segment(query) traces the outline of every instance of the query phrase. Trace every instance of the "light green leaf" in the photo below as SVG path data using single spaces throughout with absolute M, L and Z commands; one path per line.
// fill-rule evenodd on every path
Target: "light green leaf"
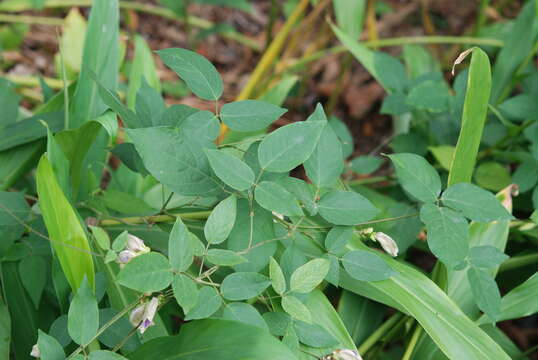
M 501 300 L 501 308 L 500 313 L 495 320 L 500 321 L 530 316 L 538 312 L 538 299 L 537 295 L 538 291 L 538 273 L 535 273 L 524 282 L 506 294 Z M 479 319 L 478 323 L 481 324 L 492 322 L 494 322 L 485 315 Z
M 301 208 L 298 204 L 298 202 L 294 195 L 289 192 L 283 187 L 276 183 L 267 181 L 264 181 L 256 185 L 255 192 L 255 199 L 257 203 L 267 210 L 276 212 L 284 215 L 295 216 L 302 216 L 303 212 Z
M 508 186 L 512 183 L 512 179 L 506 166 L 504 166 L 499 163 L 490 161 L 491 162 L 485 162 L 480 164 L 474 173 L 474 177 L 476 181 L 477 185 L 486 189 L 494 191 L 498 191 Z
M 329 252 L 333 253 L 337 253 L 343 250 L 348 243 L 351 239 L 353 234 L 353 227 L 335 226 L 328 232 L 325 241 L 325 247 Z
M 223 84 L 221 76 L 211 62 L 202 56 L 196 53 L 186 49 L 176 48 L 170 48 L 157 51 L 157 53 L 165 64 L 177 73 L 185 82 L 191 91 L 197 96 L 205 100 L 218 100 L 222 94 L 223 90 Z
M 247 359 L 252 360 L 297 360 L 294 354 L 283 344 L 266 331 L 254 326 L 235 321 L 216 319 L 201 320 L 186 324 L 182 327 L 179 335 L 155 339 L 144 344 L 128 357 L 132 360 L 162 359 L 193 360 L 206 360 L 210 359 L 229 360 Z
M 92 289 L 94 286 L 94 267 L 92 259 L 91 252 L 85 232 L 80 223 L 77 215 L 69 203 L 56 181 L 54 173 L 45 154 L 39 162 L 36 175 L 37 189 L 41 212 L 51 240 L 51 244 L 59 261 L 63 271 L 73 291 L 77 290 L 86 276 Z
M 206 149 L 205 151 L 212 169 L 214 170 L 216 175 L 226 184 L 235 189 L 241 191 L 246 190 L 252 186 L 254 182 L 254 174 L 250 167 L 240 159 L 221 150 L 212 150 Z
M 199 294 L 198 289 L 195 283 L 192 279 L 185 275 L 181 274 L 176 274 L 173 279 L 172 286 L 175 298 L 178 303 L 182 308 L 185 314 L 189 313 L 194 307 L 197 303 Z
M 399 180 L 402 187 L 415 198 L 423 202 L 435 202 L 441 191 L 441 183 L 440 178 L 436 170 L 422 157 L 414 154 L 406 153 L 388 155 L 393 163 Z
M 282 298 L 282 307 L 288 314 L 294 318 L 308 323 L 312 323 L 312 315 L 307 307 L 298 299 L 294 296 L 290 295 L 287 295 Z
M 234 266 L 242 263 L 248 261 L 244 257 L 235 252 L 230 250 L 218 249 L 210 249 L 207 254 L 206 259 L 211 263 L 216 265 L 225 266 Z
M 470 182 L 473 174 L 478 150 L 480 144 L 487 112 L 491 88 L 491 80 L 490 63 L 487 54 L 479 48 L 476 47 L 472 49 L 472 57 L 467 80 L 467 85 L 463 110 L 460 133 L 449 173 L 448 186 L 463 182 Z
M 454 146 L 444 145 L 439 146 L 434 146 L 428 148 L 434 157 L 445 170 L 450 170 L 451 163 L 454 156 L 455 148 Z
M 102 250 L 106 250 L 110 249 L 110 239 L 107 232 L 103 229 L 99 227 L 95 226 L 89 226 L 91 230 L 95 240 L 97 244 Z
M 339 28 L 353 39 L 357 39 L 361 33 L 366 12 L 366 0 L 333 0 L 334 11 Z
M 424 110 L 433 113 L 437 113 L 446 112 L 448 109 L 450 97 L 449 89 L 443 80 L 426 80 L 414 86 L 409 93 L 406 103 L 415 109 Z
M 99 325 L 99 315 L 98 304 L 95 296 L 90 288 L 86 279 L 85 278 L 80 287 L 73 298 L 69 307 L 68 318 L 68 331 L 70 336 L 77 344 L 82 345 L 88 344 L 97 332 Z
M 494 279 L 487 271 L 472 267 L 468 269 L 467 275 L 475 301 L 478 306 L 491 320 L 496 321 L 501 311 L 501 298 L 499 290 Z
M 469 252 L 469 261 L 472 266 L 480 268 L 489 268 L 498 267 L 501 263 L 510 258 L 497 248 L 488 244 L 483 246 L 476 246 L 471 248 Z
M 258 311 L 255 307 L 249 304 L 240 302 L 236 302 L 234 303 L 230 303 L 225 305 L 223 312 L 223 319 L 238 321 L 247 324 L 258 327 L 264 330 L 269 331 L 266 323 Z
M 40 330 L 38 330 L 38 340 L 37 344 L 40 352 L 40 359 L 45 360 L 65 360 L 65 354 L 63 349 L 56 339 Z
M 212 315 L 221 307 L 222 303 L 221 297 L 215 288 L 208 286 L 203 286 L 198 293 L 198 297 L 199 301 L 186 313 L 185 320 L 189 320 L 202 319 L 206 318 Z
M 469 227 L 466 219 L 458 213 L 447 208 L 439 207 L 433 204 L 426 204 L 421 207 L 420 216 L 421 220 L 425 223 L 428 234 L 428 245 L 433 254 L 449 267 L 454 267 L 459 264 L 467 257 L 468 251 L 468 247 Z
M 187 228 L 179 216 L 178 216 L 170 234 L 168 243 L 169 259 L 170 264 L 175 271 L 184 271 L 189 268 L 193 261 L 193 247 L 190 238 L 190 234 Z
M 209 244 L 217 244 L 221 243 L 227 239 L 231 232 L 235 223 L 237 210 L 237 201 L 236 196 L 232 195 L 221 201 L 212 211 L 204 227 L 204 234 Z
M 383 159 L 376 156 L 365 155 L 359 156 L 355 158 L 351 161 L 351 168 L 355 173 L 360 174 L 369 174 L 377 170 L 383 163 Z
M 155 178 L 175 192 L 182 195 L 205 196 L 217 195 L 221 187 L 218 181 L 214 178 L 207 158 L 200 155 L 204 147 L 210 147 L 204 142 L 203 146 L 189 132 L 182 132 L 172 128 L 161 127 L 138 129 L 126 129 L 127 134 L 131 138 L 147 169 Z
M 308 293 L 310 292 L 323 281 L 329 270 L 330 262 L 325 259 L 319 258 L 310 261 L 296 269 L 291 276 L 290 281 L 290 291 L 301 293 Z
M 260 295 L 271 283 L 270 279 L 263 275 L 253 272 L 237 272 L 229 275 L 223 280 L 220 289 L 223 297 L 229 300 L 246 300 Z
M 310 324 L 299 320 L 293 322 L 294 328 L 300 342 L 308 346 L 316 348 L 321 348 L 330 347 L 338 345 L 338 341 L 326 330 L 321 326 L 317 324 Z
M 159 253 L 153 252 L 141 255 L 134 258 L 119 272 L 117 280 L 119 284 L 141 292 L 152 292 L 159 291 L 167 287 L 172 281 L 173 277 L 169 262 L 163 255 Z
M 263 101 L 255 100 L 243 100 L 225 104 L 220 111 L 220 116 L 223 122 L 232 130 L 245 132 L 261 130 L 265 128 L 284 114 L 287 110 L 275 105 Z
M 444 205 L 460 211 L 467 217 L 478 222 L 488 222 L 498 220 L 510 220 L 514 218 L 491 193 L 472 184 L 466 183 L 461 183 L 451 186 L 443 192 L 441 199 Z
M 314 184 L 319 187 L 333 186 L 343 171 L 344 167 L 342 149 L 341 143 L 331 126 L 325 126 L 322 132 L 317 145 L 309 158 L 304 163 L 305 170 L 307 175 Z M 318 104 L 315 111 L 306 121 L 321 121 L 327 125 L 327 121 L 322 105 Z M 321 119 L 319 120 L 314 120 L 314 117 Z
M 296 122 L 282 127 L 272 132 L 266 137 L 262 141 L 258 149 L 258 156 L 261 167 L 265 170 L 275 172 L 286 172 L 291 170 L 304 162 L 310 157 L 316 146 L 326 123 L 315 121 L 311 122 Z
M 333 190 L 322 197 L 319 203 L 319 213 L 324 219 L 336 225 L 355 225 L 373 219 L 380 211 L 367 199 L 358 193 L 350 191 L 345 191 Z
M 354 278 L 363 281 L 379 281 L 387 279 L 394 275 L 396 272 L 381 258 L 373 252 L 360 250 L 353 250 L 355 251 L 348 252 L 341 260 L 345 270 Z
M 272 287 L 277 293 L 281 295 L 285 292 L 286 288 L 286 281 L 282 270 L 279 265 L 272 256 L 269 263 L 269 274 L 271 282 Z
M 70 72 L 76 73 L 80 72 L 81 68 L 84 42 L 87 26 L 85 18 L 79 12 L 77 7 L 72 8 L 64 19 L 64 23 L 62 27 L 62 35 L 60 39 L 60 49 L 66 69 Z M 60 56 L 58 53 L 54 61 L 58 61 Z

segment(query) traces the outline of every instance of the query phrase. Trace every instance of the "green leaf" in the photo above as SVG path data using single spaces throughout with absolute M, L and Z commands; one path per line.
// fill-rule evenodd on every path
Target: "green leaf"
M 441 183 L 440 178 L 436 170 L 422 157 L 414 154 L 406 153 L 388 155 L 393 163 L 399 180 L 402 187 L 415 198 L 423 202 L 435 202 L 441 191 Z
M 141 85 L 137 93 L 135 110 L 136 108 L 136 115 L 141 123 L 146 127 L 155 126 L 159 126 L 162 115 L 166 111 L 166 106 L 164 100 L 159 92 L 149 85 L 143 76 L 141 80 Z
M 344 159 L 348 157 L 353 153 L 354 149 L 353 137 L 345 123 L 341 120 L 335 116 L 331 116 L 329 120 L 329 124 L 339 139 L 341 143 L 343 155 Z
M 494 279 L 487 271 L 471 267 L 467 271 L 468 278 L 473 295 L 477 305 L 491 320 L 496 321 L 501 311 L 501 298 L 499 290 Z
M 89 226 L 95 239 L 98 246 L 103 250 L 109 250 L 110 248 L 110 239 L 108 233 L 103 229 L 99 227 L 95 226 Z
M 157 74 L 152 52 L 147 43 L 142 36 L 136 34 L 134 38 L 134 54 L 130 72 L 127 94 L 127 104 L 130 109 L 134 109 L 137 91 L 140 87 L 143 77 L 147 80 L 148 84 L 156 90 L 160 92 L 160 82 Z
M 534 273 L 530 278 L 507 293 L 501 300 L 500 313 L 495 320 L 497 321 L 501 321 L 520 318 L 530 316 L 538 312 L 538 297 L 536 296 L 538 289 L 538 273 Z M 481 324 L 488 323 L 493 321 L 484 315 L 479 319 L 478 323 Z
M 47 282 L 48 272 L 48 266 L 43 257 L 34 255 L 35 256 L 29 256 L 22 259 L 19 264 L 19 271 L 21 280 L 32 301 L 38 310 L 43 291 Z
M 169 262 L 173 269 L 177 271 L 184 271 L 189 268 L 193 261 L 193 248 L 190 239 L 190 234 L 186 226 L 182 221 L 179 215 L 176 219 L 175 223 L 169 236 L 168 246 L 169 254 Z
M 223 122 L 232 130 L 245 132 L 261 130 L 265 128 L 284 114 L 287 110 L 275 105 L 263 101 L 255 100 L 243 100 L 225 104 L 220 111 L 220 116 Z
M 0 236 L 2 240 L 0 243 L 0 253 L 3 256 L 12 244 L 23 235 L 25 228 L 18 220 L 26 222 L 30 214 L 30 208 L 22 193 L 18 192 L 8 192 L 0 191 Z
M 295 356 L 285 345 L 265 331 L 257 327 L 234 321 L 215 319 L 202 320 L 186 324 L 182 327 L 179 335 L 171 337 L 164 337 L 152 340 L 144 344 L 128 357 L 132 360 L 163 359 L 205 360 L 209 359 L 228 360 L 246 359 L 253 360 L 298 360 Z
M 91 352 L 89 356 L 89 360 L 117 360 L 128 359 L 114 352 L 105 350 L 95 350 Z
M 198 297 L 199 301 L 186 313 L 185 319 L 186 321 L 190 320 L 201 319 L 209 317 L 215 313 L 221 307 L 222 303 L 222 299 L 218 292 L 215 288 L 208 286 L 203 286 L 198 293 Z
M 345 289 L 370 298 L 401 310 L 415 318 L 442 351 L 449 359 L 458 360 L 464 358 L 480 360 L 501 359 L 506 360 L 510 359 L 498 344 L 496 343 L 462 312 L 458 306 L 441 289 L 419 270 L 387 256 L 379 254 L 396 272 L 391 278 L 384 281 L 374 282 L 361 282 L 344 273 L 341 274 L 340 284 Z M 354 242 L 353 246 L 360 249 L 367 249 L 367 247 L 359 242 Z
M 471 248 L 469 252 L 469 261 L 472 266 L 480 268 L 489 268 L 498 267 L 502 263 L 509 258 L 509 257 L 502 252 L 497 248 L 488 244 L 483 246 L 476 246 Z
M 199 155 L 204 147 L 188 133 L 179 132 L 175 129 L 163 127 L 135 129 L 126 129 L 127 135 L 131 138 L 147 169 L 155 178 L 175 192 L 184 195 L 196 195 L 210 196 L 218 194 L 221 186 L 213 176 L 207 158 Z
M 66 69 L 71 73 L 79 73 L 81 69 L 82 56 L 83 54 L 84 39 L 86 35 L 87 26 L 85 18 L 80 13 L 77 8 L 72 8 L 64 19 L 64 23 L 62 29 L 62 35 L 60 39 L 60 48 L 62 59 L 64 62 Z M 59 62 L 59 58 L 60 54 L 57 54 L 55 58 L 55 62 Z
M 341 42 L 366 69 L 383 87 L 389 94 L 396 91 L 404 91 L 408 82 L 406 71 L 402 63 L 395 58 L 383 52 L 373 51 L 367 48 L 334 25 L 331 25 L 332 30 Z
M 170 48 L 157 51 L 157 53 L 165 64 L 177 73 L 181 77 L 192 92 L 197 96 L 205 100 L 218 100 L 222 94 L 223 90 L 223 83 L 220 75 L 214 66 L 207 59 L 200 55 L 189 50 L 178 48 Z
M 322 132 L 317 145 L 309 158 L 304 163 L 305 171 L 310 180 L 318 187 L 332 186 L 343 171 L 344 167 L 342 149 L 340 141 L 331 126 L 325 126 Z M 311 120 L 314 116 L 320 118 L 323 123 L 327 125 L 327 120 L 322 105 L 318 104 L 315 111 L 307 121 L 317 121 Z
M 345 270 L 355 279 L 363 281 L 379 281 L 387 279 L 394 275 L 396 272 L 381 258 L 373 252 L 361 250 L 353 250 L 355 251 L 348 252 L 341 260 Z
M 0 79 L 0 107 L 4 110 L 0 116 L 0 129 L 9 124 L 16 123 L 18 118 L 19 110 L 19 103 L 22 97 L 15 92 L 15 85 L 4 79 Z
M 70 336 L 77 344 L 82 345 L 88 344 L 96 334 L 99 327 L 99 311 L 96 298 L 86 279 L 85 278 L 80 287 L 73 298 L 69 307 L 68 318 L 68 331 Z
M 338 341 L 326 330 L 321 326 L 317 324 L 311 324 L 301 321 L 294 321 L 293 324 L 296 333 L 300 342 L 306 345 L 317 348 L 330 347 L 338 345 Z
M 447 112 L 448 108 L 450 96 L 449 90 L 444 81 L 436 80 L 427 80 L 418 84 L 411 89 L 407 98 L 406 103 L 416 109 L 424 110 L 433 113 Z
M 229 300 L 246 300 L 260 295 L 271 283 L 270 279 L 263 275 L 253 272 L 237 272 L 229 275 L 223 280 L 220 289 L 223 297 Z
M 278 294 L 282 295 L 286 290 L 286 281 L 282 270 L 279 265 L 272 256 L 269 263 L 269 273 L 271 284 L 273 288 Z
M 38 330 L 38 339 L 37 343 L 40 353 L 40 359 L 47 360 L 65 360 L 65 354 L 63 349 L 56 339 L 40 330 Z
M 474 177 L 476 181 L 477 185 L 486 189 L 494 191 L 498 191 L 508 186 L 512 183 L 512 179 L 506 167 L 496 162 L 484 162 L 479 165 L 475 172 Z
M 198 289 L 195 282 L 187 276 L 182 274 L 176 274 L 173 279 L 172 284 L 173 293 L 176 300 L 183 310 L 185 314 L 189 313 L 194 307 L 197 304 L 199 295 Z
M 325 239 L 325 247 L 329 252 L 333 253 L 337 253 L 343 250 L 347 244 L 351 240 L 353 233 L 353 227 L 334 226 L 328 233 Z
M 206 259 L 211 263 L 216 265 L 225 266 L 234 266 L 242 263 L 248 261 L 244 257 L 235 252 L 230 250 L 218 249 L 210 249 L 207 254 Z
M 308 323 L 312 323 L 312 315 L 309 310 L 299 299 L 291 295 L 287 295 L 282 298 L 282 307 L 288 314 L 294 318 Z
M 168 286 L 172 281 L 173 277 L 169 262 L 162 254 L 153 252 L 141 255 L 134 258 L 119 272 L 117 280 L 119 284 L 141 292 L 153 292 L 162 290 Z
M 453 159 L 449 173 L 448 186 L 463 182 L 470 182 L 473 174 L 488 108 L 488 104 L 491 90 L 491 79 L 490 64 L 487 53 L 476 47 L 472 49 L 472 57 L 467 80 L 467 86 L 461 123 L 461 129 Z
M 264 181 L 256 185 L 255 192 L 255 199 L 257 203 L 267 210 L 276 212 L 284 215 L 295 216 L 302 216 L 303 212 L 295 197 L 283 187 L 276 183 L 267 181 Z
M 454 267 L 461 263 L 467 257 L 468 251 L 469 226 L 466 219 L 459 213 L 451 210 L 447 208 L 439 207 L 433 204 L 426 204 L 421 207 L 420 216 L 421 220 L 425 223 L 428 234 L 427 242 L 429 247 L 433 254 L 449 267 Z
M 109 348 L 113 348 L 122 341 L 125 341 L 120 351 L 132 352 L 142 344 L 137 336 L 133 336 L 127 339 L 126 338 L 129 333 L 133 330 L 133 326 L 130 322 L 127 316 L 123 316 L 107 328 L 99 335 L 98 340 L 104 345 Z M 120 312 L 111 308 L 105 308 L 99 310 L 100 326 L 101 328 L 117 315 Z M 156 330 L 160 326 L 162 325 L 157 314 L 153 321 L 156 322 L 156 326 L 151 327 L 150 331 L 149 328 L 145 334 L 145 339 L 151 331 Z M 68 336 L 66 341 L 70 342 L 71 340 Z M 163 336 L 167 333 L 165 332 Z
M 337 306 L 338 313 L 346 328 L 355 343 L 362 344 L 367 337 L 380 326 L 384 317 L 384 309 L 382 305 L 365 297 L 357 295 L 349 291 L 343 290 Z
M 94 286 L 94 267 L 92 259 L 90 247 L 84 230 L 75 211 L 71 206 L 57 183 L 53 170 L 45 154 L 39 162 L 36 175 L 37 189 L 41 212 L 51 240 L 51 244 L 57 256 L 63 271 L 73 291 L 77 290 L 86 276 L 92 289 Z
M 221 201 L 212 211 L 204 227 L 204 234 L 209 244 L 217 244 L 221 243 L 227 239 L 231 232 L 235 223 L 237 210 L 237 199 L 233 194 L 227 198 Z
M 365 155 L 359 156 L 355 158 L 351 161 L 351 168 L 355 173 L 360 174 L 369 174 L 375 172 L 383 163 L 383 159 L 376 156 Z
M 254 326 L 262 329 L 268 331 L 268 328 L 266 323 L 258 311 L 255 307 L 249 304 L 240 302 L 236 302 L 234 303 L 230 303 L 225 305 L 223 312 L 223 319 L 237 321 Z
M 519 186 L 519 192 L 526 192 L 531 189 L 537 184 L 538 180 L 538 163 L 534 159 L 530 159 L 520 164 L 514 173 L 513 178 L 514 182 Z
M 342 31 L 354 39 L 357 39 L 361 33 L 366 12 L 366 0 L 334 0 L 333 3 L 334 11 L 336 18 L 337 24 Z
M 117 0 L 97 0 L 92 4 L 84 46 L 80 76 L 77 81 L 77 86 L 70 107 L 70 128 L 77 128 L 84 122 L 96 118 L 107 108 L 97 93 L 99 85 L 91 79 L 93 73 L 104 87 L 113 91 L 117 88 L 120 57 L 119 40 L 119 6 Z
M 462 183 L 451 186 L 443 192 L 441 199 L 444 205 L 460 211 L 467 217 L 478 222 L 488 222 L 498 220 L 510 220 L 514 218 L 491 193 L 472 184 L 465 183 Z
M 11 331 L 11 320 L 9 310 L 6 304 L 2 301 L 0 301 L 0 356 L 4 357 L 5 359 L 9 359 L 10 353 Z
M 355 225 L 373 219 L 380 211 L 367 199 L 358 193 L 350 191 L 345 191 L 333 190 L 322 197 L 319 203 L 319 213 L 324 219 L 336 225 Z
M 278 172 L 286 172 L 291 170 L 306 161 L 314 151 L 326 123 L 315 121 L 311 122 L 296 122 L 282 127 L 272 132 L 266 137 L 262 141 L 258 149 L 258 154 L 259 162 L 262 168 L 267 171 Z
M 254 174 L 250 167 L 240 159 L 221 150 L 212 150 L 206 149 L 205 151 L 212 169 L 214 170 L 216 175 L 225 183 L 236 190 L 243 191 L 248 189 L 254 184 Z
M 291 276 L 290 283 L 290 291 L 301 293 L 308 293 L 321 283 L 328 273 L 330 264 L 328 260 L 320 258 L 310 261 L 296 269 Z

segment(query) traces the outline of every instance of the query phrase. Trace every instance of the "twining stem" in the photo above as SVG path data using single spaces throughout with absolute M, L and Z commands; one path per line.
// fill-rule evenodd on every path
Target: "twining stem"
M 402 358 L 402 360 L 410 360 L 422 332 L 423 329 L 418 323 L 413 333 L 405 352 Z
M 130 1 L 120 1 L 119 6 L 123 9 L 131 10 L 159 16 L 179 22 L 183 23 L 184 19 L 173 11 L 163 7 L 150 4 Z M 262 45 L 246 36 L 234 31 L 223 32 L 222 36 L 236 41 L 256 51 L 262 51 Z M 45 3 L 45 8 L 59 8 L 75 6 L 92 6 L 92 0 L 50 0 Z M 195 16 L 189 15 L 189 25 L 203 29 L 210 29 L 216 25 L 212 22 Z M 19 3 L 0 4 L 0 11 L 9 11 L 13 12 L 20 11 L 31 10 L 26 3 Z M 61 21 L 55 25 L 62 25 L 64 21 L 60 19 Z M 8 20 L 0 20 L 1 21 L 10 21 Z M 49 23 L 47 25 L 54 25 Z
M 388 330 L 392 328 L 396 324 L 397 324 L 404 315 L 401 313 L 396 313 L 387 320 L 377 329 L 359 346 L 358 350 L 360 354 L 364 354 L 382 337 L 386 334 Z
M 127 313 L 137 305 L 138 305 L 143 296 L 140 296 L 137 300 L 130 304 L 119 312 L 114 316 L 98 330 L 96 334 L 85 344 L 80 345 L 76 350 L 71 353 L 67 359 L 71 359 L 85 349 L 88 345 L 94 341 L 106 330 Z
M 199 212 L 183 213 L 173 214 L 159 215 L 143 216 L 133 217 L 129 217 L 118 219 L 104 219 L 99 222 L 99 226 L 103 226 L 104 227 L 125 224 L 129 225 L 150 223 L 169 222 L 173 222 L 178 216 L 182 219 L 195 220 L 206 220 L 212 211 L 197 211 Z

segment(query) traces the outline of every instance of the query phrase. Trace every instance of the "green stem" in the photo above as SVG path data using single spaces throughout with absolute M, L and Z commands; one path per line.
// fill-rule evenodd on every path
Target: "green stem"
M 415 329 L 404 354 L 402 358 L 402 360 L 410 360 L 414 350 L 416 346 L 422 332 L 422 328 L 418 323 Z
M 130 304 L 125 308 L 119 312 L 114 316 L 98 330 L 96 334 L 85 344 L 80 345 L 80 346 L 67 357 L 67 360 L 71 359 L 81 352 L 85 348 L 91 343 L 97 339 L 100 335 L 117 321 L 121 318 L 128 312 L 136 306 L 142 298 L 141 296 L 134 302 Z
M 376 177 L 371 177 L 349 181 L 348 184 L 350 186 L 356 186 L 369 184 L 378 183 L 386 181 L 390 181 L 394 179 L 388 176 L 378 176 Z
M 538 252 L 533 254 L 525 255 L 513 257 L 507 260 L 500 266 L 499 271 L 500 272 L 516 269 L 522 267 L 529 265 L 536 264 L 538 261 Z
M 365 354 L 379 339 L 385 335 L 387 331 L 393 327 L 404 315 L 401 313 L 397 313 L 392 316 L 386 321 L 359 346 L 358 350 L 360 354 Z
M 212 211 L 197 211 L 199 212 L 184 213 L 161 215 L 142 216 L 134 217 L 129 217 L 118 219 L 104 219 L 99 222 L 99 226 L 107 227 L 108 226 L 120 225 L 125 224 L 129 225 L 150 223 L 171 222 L 175 221 L 178 216 L 182 219 L 195 220 L 202 220 L 206 219 Z
M 184 20 L 170 9 L 150 4 L 128 1 L 119 1 L 120 8 L 137 11 L 159 16 L 181 22 Z M 234 31 L 222 33 L 222 36 L 236 41 L 256 51 L 261 51 L 263 46 L 248 37 Z M 45 3 L 45 8 L 59 8 L 75 6 L 92 6 L 92 0 L 50 0 Z M 31 10 L 27 3 L 20 3 L 14 2 L 0 5 L 0 11 L 8 11 L 13 12 Z M 209 29 L 215 26 L 213 22 L 194 16 L 189 16 L 189 23 L 193 26 L 203 29 Z M 63 21 L 59 25 L 63 24 Z
M 18 15 L 0 14 L 0 22 L 17 23 L 21 23 L 33 25 L 40 25 L 61 26 L 64 24 L 64 20 L 60 18 L 46 17 L 26 15 Z

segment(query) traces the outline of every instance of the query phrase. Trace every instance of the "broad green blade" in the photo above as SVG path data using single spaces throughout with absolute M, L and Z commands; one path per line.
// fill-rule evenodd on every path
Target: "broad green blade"
M 90 247 L 84 230 L 74 209 L 66 198 L 57 181 L 50 163 L 46 155 L 43 155 L 38 165 L 36 178 L 40 209 L 51 241 L 51 245 L 59 261 L 66 278 L 74 292 L 79 288 L 85 275 L 91 288 L 95 288 L 94 275 L 94 267 Z
M 152 52 L 148 45 L 142 36 L 139 35 L 135 35 L 134 42 L 135 51 L 131 68 L 127 93 L 127 104 L 130 109 L 134 109 L 136 101 L 136 95 L 142 83 L 142 78 L 144 78 L 151 87 L 160 92 L 161 88 L 160 81 L 157 74 Z
M 383 300 L 375 294 L 371 297 L 368 287 L 374 289 L 392 300 L 389 304 L 395 303 L 397 308 L 414 317 L 449 359 L 457 360 L 466 359 L 480 360 L 501 359 L 511 359 L 500 346 L 496 343 L 465 315 L 457 305 L 436 285 L 422 273 L 405 264 L 384 255 L 379 255 L 397 272 L 390 279 L 376 282 L 369 282 L 367 287 L 364 282 L 355 280 L 342 271 L 340 280 L 341 286 L 348 290 L 378 301 Z M 360 242 L 356 241 L 353 247 L 367 249 L 365 245 Z
M 462 124 L 456 148 L 449 173 L 448 186 L 463 182 L 471 182 L 487 113 L 491 87 L 491 74 L 489 58 L 485 52 L 478 48 L 473 48 L 467 83 L 462 119 Z

